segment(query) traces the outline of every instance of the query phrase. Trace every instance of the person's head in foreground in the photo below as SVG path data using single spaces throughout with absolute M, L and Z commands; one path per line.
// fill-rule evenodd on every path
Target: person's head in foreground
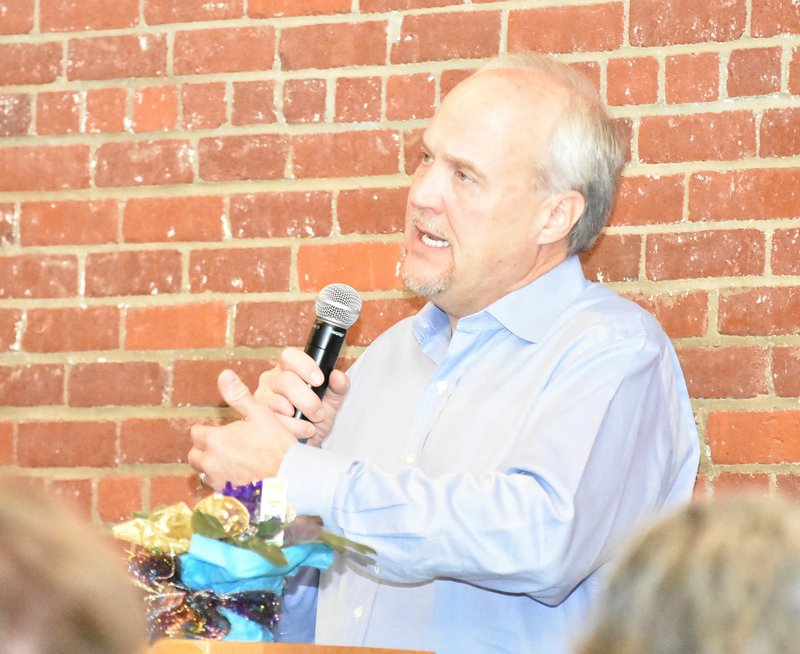
M 143 651 L 146 644 L 145 614 L 141 596 L 126 574 L 123 558 L 93 527 L 72 514 L 40 489 L 0 476 L 0 653 L 5 654 L 133 654 Z
M 494 58 L 447 94 L 423 135 L 420 160 L 412 180 L 406 208 L 403 277 L 408 288 L 428 297 L 451 317 L 462 317 L 482 309 L 502 296 L 529 283 L 571 256 L 587 249 L 601 233 L 614 199 L 623 156 L 615 126 L 600 102 L 596 89 L 572 67 L 540 54 L 530 53 Z
M 786 654 L 800 651 L 800 508 L 784 498 L 737 497 L 692 504 L 655 525 L 634 542 L 610 580 L 607 592 L 598 601 L 597 622 L 579 654 Z

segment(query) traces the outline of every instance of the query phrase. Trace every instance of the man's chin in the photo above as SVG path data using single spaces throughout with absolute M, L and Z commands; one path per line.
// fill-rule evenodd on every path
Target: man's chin
M 425 297 L 431 297 L 443 292 L 449 287 L 449 280 L 435 279 L 422 279 L 416 276 L 410 275 L 403 271 L 403 279 L 406 289 L 412 292 Z

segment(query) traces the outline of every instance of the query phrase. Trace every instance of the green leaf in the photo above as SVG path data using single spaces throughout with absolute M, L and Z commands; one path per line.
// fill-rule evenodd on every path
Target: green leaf
M 351 540 L 345 537 L 334 534 L 326 530 L 322 529 L 319 534 L 319 540 L 338 553 L 342 553 L 348 550 L 353 550 L 363 554 L 374 554 L 377 552 L 371 547 Z
M 215 517 L 209 514 L 196 510 L 192 513 L 191 524 L 193 532 L 203 536 L 219 540 L 226 540 L 229 535 L 224 528 L 223 524 Z
M 265 539 L 269 539 L 280 533 L 283 529 L 283 523 L 279 520 L 267 520 L 259 523 L 257 527 L 256 536 Z
M 273 543 L 267 543 L 257 537 L 252 537 L 247 540 L 242 542 L 240 545 L 245 548 L 254 551 L 262 556 L 275 566 L 287 566 L 288 562 L 281 548 Z

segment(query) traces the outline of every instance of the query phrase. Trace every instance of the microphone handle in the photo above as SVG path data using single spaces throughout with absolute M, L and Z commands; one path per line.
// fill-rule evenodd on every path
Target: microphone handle
M 312 329 L 304 351 L 310 355 L 321 369 L 324 376 L 324 382 L 319 386 L 311 388 L 318 397 L 322 398 L 328 385 L 330 374 L 335 366 L 345 339 L 346 329 L 326 322 L 318 318 Z M 294 414 L 295 418 L 308 419 L 297 409 Z

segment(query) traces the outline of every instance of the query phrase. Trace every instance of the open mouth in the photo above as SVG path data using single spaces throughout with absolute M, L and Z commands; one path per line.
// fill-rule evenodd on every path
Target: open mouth
M 450 245 L 449 241 L 428 232 L 424 232 L 420 230 L 420 240 L 426 245 L 430 247 L 439 248 L 444 248 Z

